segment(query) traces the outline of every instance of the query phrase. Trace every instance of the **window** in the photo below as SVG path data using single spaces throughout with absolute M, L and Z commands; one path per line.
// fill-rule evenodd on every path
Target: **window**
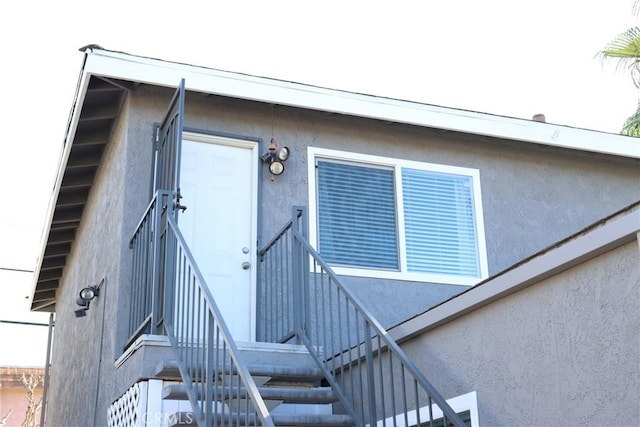
M 478 170 L 313 148 L 309 148 L 310 169 L 309 173 L 310 193 L 311 231 L 312 243 L 339 274 L 471 285 L 486 277 L 487 271 Z

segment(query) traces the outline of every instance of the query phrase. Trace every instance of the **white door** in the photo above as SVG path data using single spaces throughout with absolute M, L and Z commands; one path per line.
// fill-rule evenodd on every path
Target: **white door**
M 183 137 L 180 176 L 181 203 L 188 208 L 179 215 L 178 225 L 215 300 L 235 340 L 240 341 L 255 341 L 255 265 L 257 222 L 257 180 L 258 150 L 257 143 L 185 132 Z

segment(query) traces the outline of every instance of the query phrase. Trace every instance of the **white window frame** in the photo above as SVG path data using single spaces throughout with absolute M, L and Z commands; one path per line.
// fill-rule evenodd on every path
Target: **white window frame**
M 470 417 L 471 427 L 479 427 L 479 420 L 476 391 L 473 391 L 447 400 L 446 401 L 455 413 L 470 412 Z M 417 424 L 417 413 L 415 409 L 407 413 L 407 418 L 408 424 L 405 424 L 405 415 L 401 414 L 389 417 L 384 420 L 380 420 L 376 423 L 376 427 L 383 427 L 393 425 L 400 427 L 415 427 Z M 419 409 L 420 418 L 422 423 L 429 419 L 429 406 L 424 406 Z M 434 421 L 443 417 L 443 413 L 438 406 L 433 404 L 433 417 Z
M 310 244 L 318 250 L 318 217 L 316 163 L 318 159 L 357 163 L 367 167 L 380 167 L 389 168 L 394 170 L 396 194 L 396 207 L 398 236 L 399 270 L 395 271 L 353 267 L 331 266 L 336 274 L 350 276 L 427 282 L 458 285 L 473 286 L 488 277 L 488 269 L 479 170 L 475 169 L 399 159 L 313 147 L 308 147 L 309 219 Z M 402 189 L 402 175 L 400 171 L 404 168 L 471 177 L 473 192 L 474 211 L 477 233 L 478 258 L 480 273 L 479 277 L 464 277 L 448 275 L 407 271 L 407 260 L 404 227 L 404 211 Z

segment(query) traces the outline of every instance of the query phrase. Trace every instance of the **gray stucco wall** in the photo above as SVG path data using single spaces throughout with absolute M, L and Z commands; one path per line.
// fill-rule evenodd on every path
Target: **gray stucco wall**
M 265 167 L 262 173 L 259 241 L 266 242 L 289 220 L 291 205 L 308 205 L 307 150 L 309 146 L 478 169 L 480 173 L 489 271 L 492 275 L 578 231 L 596 221 L 640 199 L 640 170 L 638 161 L 583 153 L 442 131 L 362 119 L 217 97 L 187 96 L 186 126 L 210 131 L 262 138 L 264 152 L 272 134 L 280 146 L 288 146 L 292 152 L 284 174 L 272 181 Z M 393 325 L 457 294 L 467 287 L 404 281 L 374 281 L 364 278 L 345 277 L 344 281 L 369 307 L 385 327 Z
M 66 268 L 57 293 L 56 321 L 52 353 L 51 382 L 47 410 L 47 426 L 94 426 L 106 425 L 106 410 L 110 399 L 122 385 L 115 377 L 113 365 L 118 348 L 115 331 L 120 326 L 118 305 L 123 273 L 122 261 L 125 256 L 126 240 L 122 226 L 124 219 L 123 201 L 126 186 L 127 104 L 115 128 L 112 139 L 105 149 L 102 163 L 98 170 Z M 86 317 L 74 318 L 78 293 L 83 287 L 97 285 L 104 280 L 99 297 L 92 301 Z
M 494 273 L 640 198 L 638 163 L 604 156 L 582 156 L 560 150 L 554 150 L 407 126 L 235 100 L 188 93 L 185 126 L 213 132 L 260 138 L 267 143 L 272 136 L 293 150 L 284 174 L 273 181 L 264 169 L 260 190 L 260 241 L 265 242 L 289 219 L 291 205 L 308 205 L 306 148 L 312 146 L 480 169 L 490 273 Z M 127 339 L 127 313 L 130 294 L 130 253 L 128 242 L 149 201 L 153 123 L 161 120 L 173 91 L 140 86 L 128 97 L 97 174 L 58 292 L 49 413 L 50 425 L 105 425 L 107 407 L 142 374 L 126 366 L 116 371 L 114 363 Z M 401 281 L 373 282 L 360 278 L 347 278 L 346 282 L 368 305 L 385 326 L 396 324 L 459 292 L 462 287 Z M 75 300 L 81 287 L 98 284 L 105 278 L 101 296 L 93 302 L 86 318 L 74 319 Z
M 640 257 L 638 242 L 634 241 L 607 253 L 468 314 L 403 344 L 402 347 L 446 399 L 472 391 L 477 392 L 480 425 L 488 426 L 613 425 L 620 426 L 635 426 L 640 425 L 640 311 Z

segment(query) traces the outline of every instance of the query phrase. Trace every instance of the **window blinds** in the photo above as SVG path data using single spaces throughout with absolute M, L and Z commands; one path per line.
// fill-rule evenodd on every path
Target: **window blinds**
M 317 179 L 319 250 L 322 256 L 332 265 L 400 271 L 398 243 L 398 232 L 404 232 L 407 271 L 466 277 L 480 277 L 480 270 L 472 177 L 417 169 L 401 168 L 401 190 L 404 223 L 398 226 L 394 169 L 331 161 L 317 160 Z
M 360 166 L 342 163 L 317 161 L 317 179 L 319 230 L 319 251 L 328 262 L 337 265 L 383 269 L 398 269 L 398 250 L 393 170 Z
M 402 169 L 402 183 L 404 210 L 405 233 L 408 271 L 417 272 L 424 272 L 471 277 L 480 275 L 472 190 L 472 177 L 466 176 L 438 173 L 421 170 Z

